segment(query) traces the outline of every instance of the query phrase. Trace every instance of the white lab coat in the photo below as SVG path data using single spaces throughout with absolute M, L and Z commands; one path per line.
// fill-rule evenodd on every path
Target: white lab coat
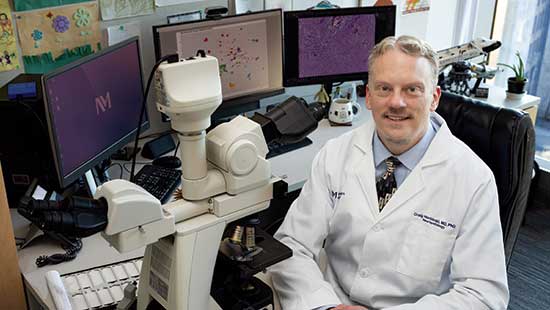
M 378 209 L 372 148 L 373 121 L 328 142 L 314 160 L 311 173 L 299 197 L 292 205 L 282 225 L 274 236 L 293 250 L 294 256 L 270 268 L 274 285 L 284 310 L 304 310 L 330 304 L 361 304 L 373 309 L 506 309 L 509 297 L 496 185 L 494 178 L 489 168 L 464 144 L 452 135 L 443 119 L 433 112 L 431 117 L 441 126 L 425 154 L 381 212 Z M 317 264 L 324 241 L 327 263 L 327 271 L 321 272 Z

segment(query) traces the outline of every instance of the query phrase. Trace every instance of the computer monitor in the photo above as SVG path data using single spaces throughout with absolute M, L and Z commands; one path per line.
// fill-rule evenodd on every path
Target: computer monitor
M 395 35 L 395 22 L 396 10 L 395 6 L 370 7 L 310 10 L 302 11 L 290 11 L 284 13 L 284 86 L 296 86 L 314 84 L 323 84 L 331 86 L 335 82 L 339 82 L 359 80 L 367 80 L 368 74 L 368 57 L 373 46 L 386 37 Z
M 266 11 L 231 16 L 218 19 L 194 21 L 165 25 L 153 26 L 155 53 L 157 60 L 166 55 L 177 53 L 182 58 L 187 58 L 195 55 L 198 50 L 203 49 L 207 54 L 217 57 L 219 62 L 223 101 L 218 110 L 214 113 L 213 118 L 237 114 L 251 110 L 259 107 L 259 99 L 283 93 L 282 60 L 282 10 L 270 10 Z
M 46 109 L 47 121 L 56 170 L 60 188 L 66 187 L 135 138 L 140 115 L 143 96 L 142 74 L 138 38 L 134 37 L 69 64 L 43 76 L 43 87 Z M 145 130 L 150 126 L 146 115 L 141 124 L 141 129 Z

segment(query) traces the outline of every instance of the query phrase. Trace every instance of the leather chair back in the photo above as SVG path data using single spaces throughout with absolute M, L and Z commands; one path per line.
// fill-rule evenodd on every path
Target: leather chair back
M 535 149 L 535 135 L 532 122 L 528 114 L 522 111 L 512 109 L 493 106 L 481 101 L 443 91 L 437 111 L 445 119 L 452 133 L 470 147 L 491 169 L 495 177 L 498 191 L 500 211 L 500 217 L 502 226 L 506 259 L 508 265 L 526 209 L 533 168 Z

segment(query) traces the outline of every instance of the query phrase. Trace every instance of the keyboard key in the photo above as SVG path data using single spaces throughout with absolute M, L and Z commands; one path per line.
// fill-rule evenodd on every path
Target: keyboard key
M 89 308 L 83 295 L 81 294 L 73 296 L 72 295 L 72 299 L 71 303 L 73 307 L 74 310 L 82 310 L 89 309 Z
M 125 263 L 123 266 L 126 271 L 130 277 L 134 277 L 139 276 L 139 272 L 138 270 L 133 263 L 129 262 L 131 263 Z
M 84 298 L 85 298 L 88 304 L 91 308 L 95 308 L 100 306 L 101 304 L 98 297 L 96 293 L 92 291 L 89 292 L 85 294 L 84 293 Z
M 103 289 L 98 291 L 97 291 L 99 298 L 103 306 L 104 305 L 108 305 L 114 303 L 114 301 L 108 289 Z
M 107 283 L 111 283 L 116 281 L 116 279 L 112 271 L 111 272 L 111 268 L 105 268 L 101 270 L 101 275 L 102 273 L 103 278 Z
M 105 283 L 99 271 L 97 270 L 91 270 L 88 275 L 94 288 L 98 288 L 103 287 Z
M 73 276 L 70 276 L 63 278 L 63 281 L 65 289 L 72 295 L 76 294 L 80 292 L 80 287 L 75 277 Z
M 113 268 L 113 270 L 117 279 L 122 280 L 127 279 L 128 277 L 128 276 L 124 270 L 125 269 L 121 266 L 123 265 L 115 265 Z
M 119 286 L 112 286 L 114 287 L 110 287 L 109 289 L 116 302 L 118 302 L 122 300 L 123 298 L 124 297 L 122 288 Z
M 139 261 L 135 261 L 135 263 L 139 272 L 141 273 L 142 264 L 142 260 L 137 260 Z
M 83 289 L 91 287 L 91 283 L 89 277 L 86 275 L 88 274 L 81 274 L 77 275 L 77 280 L 81 288 Z

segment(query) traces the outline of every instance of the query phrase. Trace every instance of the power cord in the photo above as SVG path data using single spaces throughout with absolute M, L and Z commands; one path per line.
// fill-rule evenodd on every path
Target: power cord
M 147 99 L 151 84 L 155 74 L 156 70 L 160 64 L 167 60 L 169 63 L 176 62 L 179 60 L 178 54 L 171 54 L 161 57 L 155 64 L 150 73 L 142 102 L 142 106 L 140 114 L 139 121 L 137 125 L 136 133 L 136 137 L 134 143 L 134 149 L 137 150 L 141 128 L 141 124 L 146 110 L 146 105 Z M 130 181 L 133 182 L 134 180 L 134 176 L 137 152 L 133 154 L 132 161 L 132 165 L 130 175 Z
M 66 253 L 59 253 L 51 255 L 42 255 L 36 259 L 36 263 L 37 267 L 42 267 L 47 265 L 51 265 L 58 264 L 63 262 L 72 260 L 76 257 L 78 253 L 82 248 L 82 242 L 80 238 L 74 240 L 75 245 L 71 246 L 66 245 L 62 246 Z

